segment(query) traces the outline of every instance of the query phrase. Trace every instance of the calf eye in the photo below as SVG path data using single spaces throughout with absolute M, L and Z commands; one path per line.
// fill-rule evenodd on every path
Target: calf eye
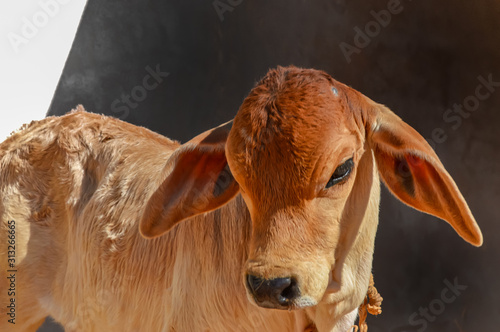
M 347 178 L 350 173 L 351 172 L 354 165 L 352 157 L 345 162 L 341 165 L 337 167 L 332 176 L 328 182 L 326 186 L 327 189 L 336 184 L 342 181 Z

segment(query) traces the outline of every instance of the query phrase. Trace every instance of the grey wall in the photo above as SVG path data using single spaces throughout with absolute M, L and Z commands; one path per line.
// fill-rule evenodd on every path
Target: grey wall
M 90 111 L 113 115 L 182 141 L 232 118 L 251 87 L 271 67 L 291 64 L 325 70 L 338 80 L 350 85 L 375 100 L 387 105 L 425 137 L 431 139 L 439 156 L 459 186 L 484 233 L 485 246 L 477 249 L 462 241 L 446 223 L 408 208 L 383 191 L 380 226 L 377 237 L 374 264 L 376 284 L 384 299 L 382 316 L 369 319 L 370 331 L 495 331 L 500 323 L 500 268 L 499 264 L 500 242 L 498 219 L 500 208 L 500 139 L 500 83 L 491 88 L 488 96 L 476 95 L 476 88 L 482 84 L 478 76 L 500 82 L 500 2 L 492 0 L 464 1 L 402 1 L 394 8 L 395 0 L 348 1 L 253 0 L 187 1 L 89 0 L 75 40 L 48 114 L 63 114 L 80 102 Z M 368 38 L 347 58 L 341 48 L 343 42 L 355 47 L 356 27 L 364 30 L 366 25 L 372 29 Z M 454 300 L 442 306 L 441 293 L 446 287 L 445 280 L 467 286 Z M 374 24 L 373 11 L 377 12 L 393 8 L 389 24 Z M 153 80 L 143 83 L 149 69 L 157 68 L 164 73 L 156 87 L 152 87 Z M 420 308 L 430 308 L 428 319 L 416 317 Z M 213 4 L 226 7 L 226 12 L 218 13 Z M 462 104 L 463 113 L 447 111 Z M 128 105 L 122 99 L 124 95 L 132 95 Z M 411 317 L 422 322 L 411 324 Z

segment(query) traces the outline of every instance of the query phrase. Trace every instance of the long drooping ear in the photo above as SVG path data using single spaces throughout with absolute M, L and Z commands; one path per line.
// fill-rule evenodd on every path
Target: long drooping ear
M 225 204 L 237 194 L 239 188 L 230 171 L 225 154 L 225 148 L 226 140 L 232 125 L 232 121 L 203 133 L 184 144 L 175 151 L 169 159 L 166 165 L 168 175 L 147 203 L 140 225 L 140 233 L 147 238 L 153 238 L 161 235 L 169 230 L 179 222 L 190 217 L 216 209 Z
M 375 104 L 368 113 L 367 120 L 367 139 L 373 150 L 380 174 L 385 184 L 394 195 L 406 204 L 418 210 L 435 216 L 447 221 L 464 240 L 476 246 L 481 246 L 483 241 L 481 232 L 467 204 L 455 183 L 433 150 L 421 135 L 387 108 L 382 105 Z

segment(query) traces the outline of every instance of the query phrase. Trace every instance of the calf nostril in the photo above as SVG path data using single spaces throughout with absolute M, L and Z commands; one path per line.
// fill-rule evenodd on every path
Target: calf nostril
M 292 301 L 299 297 L 300 293 L 296 279 L 290 277 L 270 279 L 264 279 L 251 275 L 247 275 L 246 280 L 247 288 L 252 294 L 257 303 L 258 304 L 263 307 L 272 308 L 279 308 L 288 307 L 291 305 Z
M 286 305 L 288 304 L 299 296 L 299 289 L 296 281 L 295 278 L 287 278 L 291 281 L 289 281 L 289 285 L 283 289 L 278 299 L 279 303 L 282 305 Z

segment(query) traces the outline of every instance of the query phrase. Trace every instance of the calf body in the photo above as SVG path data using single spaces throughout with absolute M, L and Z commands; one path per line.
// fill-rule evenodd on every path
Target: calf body
M 271 71 L 251 92 L 233 121 L 206 132 L 183 145 L 149 131 L 114 119 L 80 111 L 32 123 L 0 144 L 0 237 L 7 238 L 9 222 L 15 222 L 16 246 L 16 300 L 15 326 L 2 318 L 0 330 L 34 331 L 49 314 L 70 331 L 299 331 L 310 330 L 343 332 L 350 329 L 367 291 L 377 225 L 380 190 L 379 172 L 391 191 L 407 204 L 447 220 L 464 239 L 478 246 L 483 238 L 456 186 L 424 139 L 388 110 L 319 71 L 289 67 Z M 0 316 L 6 317 L 8 255 L 8 246 L 0 245 Z
M 247 300 L 241 277 L 242 266 L 245 262 L 251 227 L 249 215 L 240 197 L 220 209 L 189 220 L 164 236 L 153 240 L 144 239 L 138 232 L 138 224 L 149 198 L 165 177 L 165 162 L 179 144 L 154 133 L 114 119 L 84 112 L 76 112 L 60 118 L 52 117 L 32 124 L 2 144 L 1 184 L 2 202 L 0 206 L 3 239 L 7 238 L 7 221 L 14 220 L 16 233 L 16 308 L 15 325 L 7 323 L 6 306 L 2 305 L 0 326 L 2 331 L 34 331 L 47 315 L 51 315 L 69 331 L 250 331 L 255 330 L 292 331 L 297 324 L 303 327 L 307 324 L 303 314 L 285 311 L 274 312 L 256 307 Z M 6 302 L 7 245 L 1 240 L 2 304 Z

